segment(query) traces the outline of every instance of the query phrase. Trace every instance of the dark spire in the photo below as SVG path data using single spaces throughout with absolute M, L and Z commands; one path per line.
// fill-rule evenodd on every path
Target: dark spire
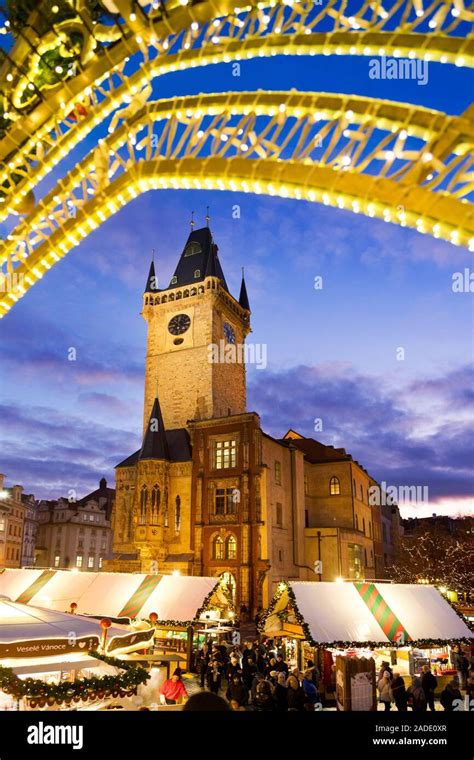
M 224 288 L 228 291 L 227 285 L 218 255 L 218 248 L 214 241 L 209 226 L 199 229 L 193 229 L 190 233 L 169 286 L 171 288 L 195 284 L 201 282 L 208 276 L 214 276 L 219 278 Z
M 168 446 L 164 424 L 160 406 L 158 398 L 155 398 L 154 404 L 144 436 L 143 443 L 139 456 L 139 460 L 148 459 L 170 459 Z
M 156 274 L 155 276 L 154 260 L 152 260 L 150 267 L 146 285 L 145 293 L 150 293 L 150 292 L 154 293 L 158 291 Z
M 249 302 L 244 276 L 244 271 L 242 267 L 242 278 L 239 299 L 239 303 L 242 308 L 250 312 L 250 307 Z

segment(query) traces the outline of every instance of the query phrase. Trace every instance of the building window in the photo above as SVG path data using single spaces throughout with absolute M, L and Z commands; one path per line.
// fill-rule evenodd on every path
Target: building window
M 351 578 L 358 579 L 363 577 L 362 560 L 362 549 L 359 545 L 355 544 L 348 544 L 348 561 L 349 577 Z
M 365 566 L 368 566 L 367 555 L 367 550 L 368 549 L 364 548 L 364 554 Z
M 365 536 L 366 533 L 366 529 L 365 518 L 363 518 L 363 532 Z
M 5 529 L 5 520 L 2 516 L 0 519 L 0 531 L 4 531 Z
M 330 495 L 339 495 L 340 493 L 340 483 L 339 479 L 335 476 L 333 476 L 330 480 Z
M 94 568 L 94 562 L 95 558 L 94 555 L 90 555 L 88 558 L 88 567 L 89 569 Z
M 106 540 L 102 540 L 101 544 L 101 548 L 102 550 L 106 550 L 107 546 L 107 544 Z
M 230 440 L 222 441 L 215 441 L 215 469 L 221 469 L 232 468 L 236 466 L 236 442 L 235 438 Z
M 180 532 L 181 518 L 181 500 L 179 494 L 176 498 L 175 520 L 175 528 L 176 532 Z
M 99 556 L 99 559 L 98 566 L 100 570 L 102 567 L 102 563 L 103 559 L 102 556 Z
M 356 498 L 357 496 L 357 491 L 356 482 L 354 478 L 353 480 L 353 492 L 355 496 Z
M 214 559 L 219 560 L 223 560 L 225 557 L 225 545 L 224 540 L 219 535 L 214 542 L 214 548 L 213 553 Z
M 148 491 L 145 485 L 143 485 L 141 490 L 140 499 L 140 513 L 139 520 L 141 525 L 146 525 L 146 513 L 147 507 Z
M 275 483 L 281 485 L 281 462 L 277 461 L 275 461 L 274 465 L 274 469 Z
M 283 523 L 283 508 L 281 503 L 277 503 L 276 506 L 276 523 L 278 527 L 282 527 Z
M 173 285 L 177 283 L 177 276 L 174 276 L 171 278 L 170 285 Z
M 232 535 L 227 538 L 227 559 L 231 560 L 236 559 L 237 553 L 237 542 L 235 536 Z
M 55 567 L 59 567 L 60 565 L 60 555 L 55 555 L 54 560 L 54 565 Z
M 278 558 L 279 562 L 283 562 L 283 552 L 280 548 L 278 551 Z
M 158 524 L 158 519 L 160 506 L 161 496 L 160 490 L 157 484 L 155 484 L 152 489 L 151 496 L 151 524 L 153 525 Z
M 355 526 L 356 530 L 359 530 L 359 525 L 358 516 L 356 512 L 355 517 Z
M 83 549 L 83 541 L 84 540 L 80 539 L 79 538 L 77 548 L 79 549 Z
M 201 274 L 200 270 L 198 269 L 197 268 L 194 272 L 194 278 L 196 279 L 200 278 Z
M 304 477 L 304 491 L 305 495 L 308 495 L 308 480 L 306 474 Z
M 309 510 L 306 509 L 305 512 L 305 528 L 309 528 Z
M 235 488 L 218 488 L 215 492 L 215 514 L 218 515 L 235 514 L 236 509 L 235 506 L 234 496 Z
M 364 499 L 363 487 L 361 483 L 360 488 L 360 498 L 363 503 Z
M 372 539 L 372 524 L 370 520 L 369 523 L 369 535 Z
M 82 568 L 83 564 L 83 559 L 82 555 L 77 555 L 76 558 L 76 567 L 78 568 Z

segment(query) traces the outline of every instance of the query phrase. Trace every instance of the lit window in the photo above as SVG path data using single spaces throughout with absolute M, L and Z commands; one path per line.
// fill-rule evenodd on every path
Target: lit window
M 2 518 L 0 518 L 0 531 L 4 531 L 5 529 L 5 520 L 2 516 Z
M 222 488 L 216 489 L 215 496 L 215 514 L 218 515 L 235 514 L 236 510 L 236 506 L 235 493 L 236 489 L 232 488 Z
M 276 484 L 281 484 L 281 464 L 279 461 L 275 461 L 274 465 L 275 481 Z
M 76 558 L 76 567 L 81 568 L 82 568 L 83 564 L 83 559 L 82 555 L 77 555 Z
M 152 489 L 151 496 L 151 524 L 153 525 L 158 524 L 158 519 L 160 507 L 161 497 L 161 493 L 159 487 L 155 484 Z
M 170 285 L 177 284 L 177 276 L 174 276 L 171 278 Z
M 220 536 L 215 539 L 214 544 L 214 559 L 221 560 L 225 558 L 225 547 L 224 540 Z
M 194 272 L 194 279 L 199 279 L 201 275 L 201 273 L 199 269 L 196 269 Z
M 91 514 L 90 516 L 89 514 L 89 521 L 92 522 L 95 520 L 95 516 Z
M 219 441 L 215 441 L 215 469 L 222 469 L 231 468 L 236 466 L 236 440 L 232 439 L 233 440 Z
M 99 556 L 99 559 L 98 566 L 100 570 L 102 567 L 102 563 L 103 559 L 102 556 Z
M 88 567 L 89 569 L 94 568 L 94 563 L 95 559 L 94 555 L 92 555 L 88 557 Z
M 54 565 L 55 567 L 59 567 L 60 565 L 60 555 L 56 555 L 54 559 Z
M 236 539 L 232 534 L 227 540 L 227 559 L 236 559 L 237 551 L 237 544 Z
M 145 485 L 143 485 L 140 496 L 140 512 L 139 521 L 141 525 L 146 524 L 146 511 L 147 507 L 148 491 Z
M 339 479 L 335 476 L 333 476 L 330 480 L 330 495 L 339 495 L 340 493 L 340 483 Z
M 181 500 L 179 494 L 176 498 L 175 522 L 175 528 L 176 532 L 180 532 L 181 516 Z

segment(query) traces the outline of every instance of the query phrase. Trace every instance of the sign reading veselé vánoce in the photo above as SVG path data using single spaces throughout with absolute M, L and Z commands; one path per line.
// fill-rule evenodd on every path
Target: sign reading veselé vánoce
M 91 650 L 97 649 L 99 645 L 99 636 L 91 636 L 76 638 L 66 638 L 35 640 L 20 641 L 5 643 L 0 642 L 0 658 L 23 658 L 45 656 L 49 656 L 57 654 L 74 653 L 81 652 L 86 653 Z

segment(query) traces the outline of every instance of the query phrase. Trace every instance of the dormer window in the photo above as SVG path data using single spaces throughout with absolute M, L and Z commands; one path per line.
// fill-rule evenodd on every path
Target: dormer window
M 170 284 L 171 285 L 177 284 L 177 276 L 173 276 L 171 279 Z
M 200 244 L 196 241 L 191 241 L 186 247 L 184 252 L 184 256 L 186 257 L 197 254 L 202 252 L 202 249 Z
M 200 278 L 201 274 L 200 270 L 198 269 L 197 268 L 194 272 L 194 279 L 196 279 Z

